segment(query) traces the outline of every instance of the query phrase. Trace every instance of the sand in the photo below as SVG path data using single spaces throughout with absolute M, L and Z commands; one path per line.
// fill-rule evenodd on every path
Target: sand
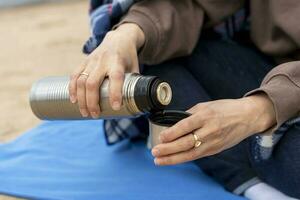
M 88 1 L 72 1 L 71 0 L 58 3 L 47 3 L 0 10 L 0 95 L 0 108 L 1 112 L 0 117 L 0 143 L 9 142 L 23 133 L 41 122 L 32 114 L 29 104 L 28 95 L 31 86 L 33 82 L 42 77 L 53 75 L 67 75 L 82 62 L 85 56 L 81 52 L 82 45 L 89 35 L 87 10 L 88 8 Z M 0 196 L 0 200 L 8 200 L 13 198 Z

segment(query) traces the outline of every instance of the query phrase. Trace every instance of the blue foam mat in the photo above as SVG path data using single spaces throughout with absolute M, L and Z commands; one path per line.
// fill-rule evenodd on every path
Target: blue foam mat
M 24 134 L 13 142 L 0 145 L 0 193 L 33 199 L 69 200 L 73 199 L 86 200 L 102 199 L 107 200 L 141 200 L 145 199 L 154 200 L 193 200 L 197 199 L 214 200 L 235 200 L 244 198 L 235 196 L 225 191 L 220 186 L 205 175 L 192 163 L 166 167 L 157 167 L 153 164 L 153 160 L 149 150 L 147 150 L 142 142 L 131 143 L 126 141 L 111 147 L 106 146 L 102 130 L 103 122 L 99 121 L 64 121 L 46 122 Z

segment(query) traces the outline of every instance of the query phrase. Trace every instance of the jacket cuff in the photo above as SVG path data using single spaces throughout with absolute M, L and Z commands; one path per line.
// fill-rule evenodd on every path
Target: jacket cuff
M 232 193 L 236 194 L 237 195 L 242 195 L 244 194 L 246 190 L 255 185 L 262 182 L 258 177 L 254 177 L 250 179 L 239 186 L 232 191 Z
M 270 99 L 273 103 L 276 115 L 276 120 L 277 124 L 263 133 L 267 134 L 271 134 L 281 126 L 287 120 L 296 116 L 299 114 L 300 96 L 300 87 L 296 84 L 285 74 L 274 74 L 273 76 L 269 76 L 263 83 L 261 87 L 250 92 L 244 96 L 250 96 L 259 93 L 264 92 Z
M 151 64 L 152 59 L 154 61 L 157 54 L 160 50 L 158 48 L 163 45 L 161 45 L 162 41 L 160 32 L 158 26 L 159 22 L 158 21 L 153 15 L 149 15 L 146 13 L 131 9 L 123 19 L 116 25 L 112 28 L 115 29 L 125 23 L 135 23 L 141 28 L 145 35 L 145 41 L 144 46 L 140 48 L 139 53 L 139 59 L 140 63 L 145 64 Z

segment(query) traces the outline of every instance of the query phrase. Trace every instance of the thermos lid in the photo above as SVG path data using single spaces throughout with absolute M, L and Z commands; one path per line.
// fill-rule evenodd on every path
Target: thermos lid
M 164 111 L 160 111 L 153 113 L 150 114 L 149 119 L 151 123 L 161 126 L 166 126 L 168 127 L 173 125 L 185 118 L 186 118 L 192 115 L 188 112 L 176 110 L 162 110 Z
M 160 110 L 164 110 L 167 105 L 171 102 L 172 96 L 172 90 L 169 84 L 168 83 L 161 80 L 157 77 L 153 76 L 141 76 L 137 82 L 134 92 L 134 99 L 136 104 L 140 111 L 145 112 L 152 112 Z

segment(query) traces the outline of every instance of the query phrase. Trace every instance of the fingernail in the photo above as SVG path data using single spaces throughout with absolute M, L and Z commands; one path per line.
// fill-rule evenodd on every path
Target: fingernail
M 97 112 L 91 112 L 91 114 L 92 118 L 97 119 L 99 116 Z
M 155 157 L 159 155 L 159 150 L 155 148 L 153 149 L 152 150 L 152 155 Z
M 75 96 L 71 95 L 70 98 L 71 103 L 76 103 L 76 99 Z
M 155 166 L 156 164 L 158 166 L 159 164 L 160 166 L 159 161 L 156 157 L 156 159 L 154 159 Z
M 88 117 L 88 112 L 84 109 L 80 109 L 81 115 L 84 117 Z
M 121 106 L 119 102 L 118 101 L 114 101 L 116 102 L 113 102 L 112 108 L 114 109 L 112 110 L 118 111 L 116 110 L 120 110 L 120 106 Z

